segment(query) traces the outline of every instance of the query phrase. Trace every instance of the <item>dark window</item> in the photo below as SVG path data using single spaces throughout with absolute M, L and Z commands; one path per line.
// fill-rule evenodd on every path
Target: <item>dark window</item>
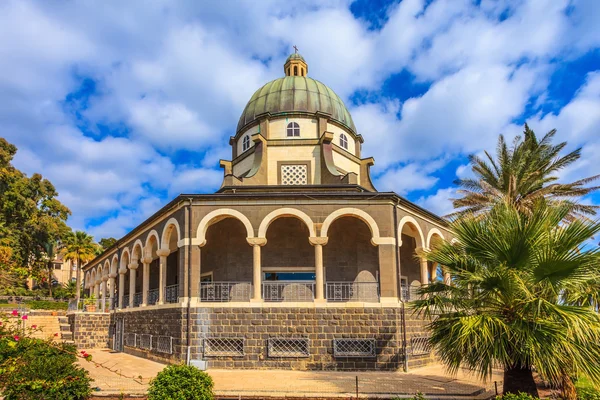
M 267 281 L 314 281 L 316 278 L 314 272 L 265 272 L 264 275 L 264 280 Z
M 300 128 L 297 122 L 290 122 L 287 126 L 287 137 L 299 137 L 300 135 Z
M 242 146 L 242 150 L 245 151 L 249 149 L 250 145 L 250 141 L 249 136 L 245 136 L 243 139 Z
M 294 76 L 297 76 L 298 74 L 298 67 L 296 66 L 294 66 Z
M 345 134 L 341 134 L 340 137 L 340 146 L 345 149 L 347 150 L 348 148 L 348 142 L 347 138 Z

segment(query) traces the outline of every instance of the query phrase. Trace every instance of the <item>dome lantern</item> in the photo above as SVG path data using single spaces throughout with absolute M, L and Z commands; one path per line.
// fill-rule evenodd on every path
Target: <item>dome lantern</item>
M 302 76 L 302 77 L 306 76 L 308 72 L 308 68 L 307 64 L 302 56 L 298 53 L 298 49 L 295 45 L 294 48 L 295 52 L 290 55 L 286 60 L 284 67 L 284 72 L 286 76 Z

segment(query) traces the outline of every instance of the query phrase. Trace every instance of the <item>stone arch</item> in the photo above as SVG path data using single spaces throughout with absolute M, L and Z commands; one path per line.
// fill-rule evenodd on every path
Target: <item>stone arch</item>
M 87 271 L 85 275 L 84 280 L 85 286 L 84 284 L 84 289 L 88 289 L 90 286 L 90 271 Z
M 127 247 L 122 250 L 120 262 L 120 269 L 122 270 L 126 270 L 130 261 L 130 257 L 131 259 L 129 248 L 128 249 Z
M 152 229 L 147 235 L 144 248 L 146 252 L 150 251 L 150 252 L 149 256 L 153 256 L 152 251 L 151 244 L 152 246 L 152 238 L 154 238 L 156 245 L 157 249 L 159 248 L 160 244 L 161 243 L 160 238 L 156 230 Z
M 110 274 L 116 274 L 118 270 L 119 262 L 119 258 L 117 254 L 114 254 L 112 260 L 110 267 Z
M 376 222 L 369 214 L 362 210 L 355 208 L 342 208 L 331 213 L 327 217 L 323 223 L 321 229 L 321 237 L 327 237 L 328 231 L 332 223 L 337 219 L 341 217 L 348 216 L 356 217 L 365 223 L 369 228 L 371 232 L 372 236 L 371 241 L 373 245 L 378 245 L 380 240 L 379 228 Z
M 132 261 L 134 259 L 141 262 L 141 258 L 145 257 L 144 256 L 144 246 L 141 240 L 137 239 L 132 247 L 131 256 Z
M 398 243 L 400 247 L 402 244 L 402 237 L 401 239 L 402 230 L 405 224 L 409 224 L 411 226 L 416 230 L 418 234 L 417 241 L 417 247 L 425 247 L 425 241 L 423 232 L 419 224 L 415 218 L 411 216 L 404 216 L 400 221 L 398 227 Z
M 295 217 L 299 219 L 305 223 L 309 231 L 309 237 L 315 237 L 316 235 L 314 227 L 314 223 L 310 217 L 305 213 L 299 210 L 292 208 L 282 208 L 273 211 L 266 216 L 262 221 L 259 227 L 258 233 L 258 237 L 265 238 L 267 230 L 270 224 L 275 220 L 282 217 Z
M 206 233 L 209 226 L 216 222 L 229 217 L 236 218 L 242 222 L 246 229 L 248 238 L 254 238 L 254 229 L 248 218 L 243 214 L 237 210 L 226 208 L 222 208 L 213 211 L 204 216 L 198 226 L 196 233 L 196 237 L 191 243 L 202 246 L 206 243 Z
M 169 244 L 171 236 L 174 229 L 177 234 L 177 241 L 182 240 L 181 233 L 179 222 L 174 218 L 170 218 L 165 225 L 163 229 L 161 242 L 160 243 L 160 248 L 169 248 Z
M 445 240 L 444 236 L 440 230 L 436 228 L 433 228 L 429 230 L 427 237 L 426 247 L 427 249 L 431 249 L 432 239 L 433 241 L 434 237 L 438 236 L 442 239 L 440 240 Z
M 104 263 L 104 267 L 103 269 L 102 276 L 108 276 L 109 272 L 110 274 L 111 267 L 111 263 L 107 258 Z

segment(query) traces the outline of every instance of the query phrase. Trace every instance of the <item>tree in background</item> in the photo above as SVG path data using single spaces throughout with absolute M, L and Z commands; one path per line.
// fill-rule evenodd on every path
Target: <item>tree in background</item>
M 91 260 L 95 257 L 98 246 L 93 240 L 93 237 L 82 231 L 77 231 L 72 233 L 65 238 L 64 245 L 62 252 L 65 259 L 66 260 L 76 261 L 77 265 L 76 288 L 77 286 L 76 297 L 78 303 L 80 299 L 81 289 L 81 271 L 82 263 L 85 263 Z
M 496 204 L 503 202 L 512 204 L 522 212 L 531 212 L 536 200 L 544 198 L 552 202 L 560 201 L 570 205 L 571 209 L 567 219 L 582 215 L 595 215 L 597 206 L 578 204 L 578 199 L 598 189 L 598 187 L 585 187 L 591 182 L 598 179 L 600 174 L 570 183 L 557 183 L 559 172 L 579 159 L 581 155 L 581 147 L 563 156 L 559 155 L 567 145 L 566 141 L 553 146 L 552 141 L 556 133 L 554 129 L 548 132 L 540 141 L 526 123 L 523 136 L 517 136 L 510 149 L 502 135 L 499 136 L 495 160 L 486 150 L 484 159 L 474 155 L 470 156 L 470 161 L 475 178 L 471 179 L 460 179 L 455 182 L 461 189 L 457 192 L 464 196 L 453 201 L 454 207 L 459 210 L 449 216 L 454 217 L 470 213 L 479 214 L 487 212 Z
M 600 260 L 600 249 L 586 245 L 587 241 L 600 231 L 600 223 L 578 218 L 567 224 L 562 222 L 573 210 L 572 204 L 561 204 L 554 201 L 547 202 L 542 196 L 524 213 L 512 203 L 500 203 L 488 211 L 484 219 L 470 214 L 452 222 L 451 228 L 459 240 L 440 244 L 422 255 L 428 260 L 443 266 L 452 274 L 452 283 L 436 282 L 421 289 L 422 299 L 412 303 L 417 312 L 430 317 L 431 342 L 444 363 L 454 372 L 462 365 L 476 371 L 484 378 L 489 377 L 495 364 L 504 366 L 504 393 L 524 392 L 538 396 L 532 373 L 532 367 L 544 378 L 561 387 L 566 399 L 576 398 L 572 377 L 585 376 L 596 384 L 600 383 L 600 315 L 589 305 L 566 302 L 565 293 L 585 293 L 590 280 L 598 279 L 597 265 Z
M 117 241 L 117 239 L 110 237 L 108 238 L 103 238 L 98 242 L 99 246 L 97 251 L 98 255 L 105 251 L 114 245 Z
M 30 177 L 17 169 L 11 163 L 17 150 L 15 146 L 0 137 L 0 270 L 8 271 L 23 278 L 30 275 L 40 279 L 46 277 L 47 265 L 47 244 L 55 242 L 65 235 L 71 230 L 65 223 L 71 211 L 56 198 L 58 194 L 53 185 L 39 174 L 34 174 Z

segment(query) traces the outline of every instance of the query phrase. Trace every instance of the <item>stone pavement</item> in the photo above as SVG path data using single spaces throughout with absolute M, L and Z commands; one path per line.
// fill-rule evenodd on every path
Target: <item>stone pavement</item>
M 494 395 L 494 382 L 482 383 L 473 376 L 461 371 L 454 377 L 449 376 L 440 365 L 411 370 L 409 373 L 397 372 L 353 372 L 258 370 L 208 370 L 215 383 L 215 392 L 220 397 L 242 398 L 249 397 L 356 397 L 356 378 L 358 377 L 359 396 L 370 398 L 411 397 L 418 392 L 422 392 L 429 398 L 462 398 L 488 398 Z M 89 371 L 102 394 L 126 394 L 145 393 L 149 380 L 165 367 L 162 364 L 122 353 L 112 353 L 107 350 L 88 350 L 94 360 L 104 366 L 98 367 L 82 360 L 81 365 Z M 492 378 L 498 381 L 498 385 L 501 389 L 501 375 L 497 374 Z

